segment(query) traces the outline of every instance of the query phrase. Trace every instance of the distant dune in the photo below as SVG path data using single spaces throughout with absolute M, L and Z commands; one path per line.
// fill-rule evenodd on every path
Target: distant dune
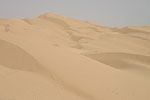
M 150 26 L 130 26 L 122 28 L 111 28 L 88 21 L 84 22 L 84 21 L 75 20 L 67 17 L 50 13 L 46 13 L 35 18 L 15 19 L 0 19 L 0 100 L 150 100 Z

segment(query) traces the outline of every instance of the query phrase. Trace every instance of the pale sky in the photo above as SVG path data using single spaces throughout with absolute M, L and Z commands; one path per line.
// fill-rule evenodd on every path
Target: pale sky
M 150 0 L 0 0 L 0 18 L 26 18 L 35 17 L 45 13 L 49 12 L 62 15 L 76 19 L 82 20 L 85 21 L 89 20 L 102 25 L 113 27 L 135 25 L 140 26 L 149 25 L 150 27 Z

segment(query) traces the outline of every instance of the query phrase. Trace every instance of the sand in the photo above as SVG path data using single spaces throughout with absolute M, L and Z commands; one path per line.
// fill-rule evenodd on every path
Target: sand
M 17 19 L 0 19 L 0 100 L 150 100 L 150 26 L 130 26 L 122 28 L 111 28 L 88 21 L 86 22 L 76 20 L 63 16 L 50 13 L 46 13 L 35 18 Z

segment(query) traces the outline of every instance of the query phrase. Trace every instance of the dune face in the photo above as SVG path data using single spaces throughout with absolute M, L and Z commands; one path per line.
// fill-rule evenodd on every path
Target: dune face
M 1 54 L 0 59 L 0 64 L 9 68 L 12 69 L 27 71 L 32 71 L 36 70 L 39 66 L 40 68 L 40 64 L 38 64 L 38 63 L 33 57 L 17 46 L 14 45 L 5 41 L 1 40 L 0 41 L 0 45 L 1 49 L 0 56 Z
M 35 18 L 17 19 L 0 19 L 0 100 L 150 100 L 150 26 L 130 26 L 122 28 L 111 28 L 94 23 L 89 21 L 85 22 L 54 14 L 46 13 Z
M 99 53 L 91 54 L 87 55 L 87 56 L 103 63 L 110 66 L 111 67 L 115 68 L 122 71 L 131 71 L 133 74 L 133 72 L 140 73 L 142 75 L 147 75 L 148 79 L 150 75 L 150 56 L 146 56 L 142 55 L 134 54 L 119 52 L 110 52 L 108 53 L 101 53 L 97 54 Z

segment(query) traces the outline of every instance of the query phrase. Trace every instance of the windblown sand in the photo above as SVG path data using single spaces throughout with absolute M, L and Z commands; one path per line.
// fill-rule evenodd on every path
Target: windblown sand
M 18 19 L 0 19 L 0 100 L 150 100 L 150 26 L 130 26 L 122 28 L 110 28 L 105 26 L 99 25 L 89 21 L 85 22 L 50 13 L 46 13 L 36 18 Z

